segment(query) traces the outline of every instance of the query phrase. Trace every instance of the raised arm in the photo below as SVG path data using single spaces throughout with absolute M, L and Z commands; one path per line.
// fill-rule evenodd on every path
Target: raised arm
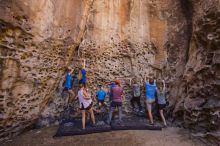
M 132 84 L 132 78 L 130 78 L 130 82 L 129 83 L 131 87 Z
M 144 77 L 144 83 L 146 83 L 146 74 Z
M 86 61 L 87 60 L 83 59 L 83 66 L 84 70 L 86 66 Z
M 163 93 L 165 93 L 166 89 L 165 80 L 162 80 L 163 84 Z

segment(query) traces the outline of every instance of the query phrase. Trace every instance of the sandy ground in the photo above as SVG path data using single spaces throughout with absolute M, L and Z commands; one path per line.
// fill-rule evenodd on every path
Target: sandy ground
M 79 136 L 73 136 L 54 138 L 53 137 L 58 127 L 51 127 L 49 128 L 40 129 L 36 130 L 33 130 L 16 137 L 15 138 L 0 145 L 5 146 L 203 146 L 203 144 L 197 140 L 191 137 L 189 133 L 183 129 L 175 128 L 167 128 L 160 131 L 138 130 L 130 131 L 132 130 L 124 131 L 120 131 L 101 133 Z

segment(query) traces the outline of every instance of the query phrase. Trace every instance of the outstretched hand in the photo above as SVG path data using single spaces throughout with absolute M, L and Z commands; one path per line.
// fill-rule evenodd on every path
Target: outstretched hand
M 78 98 L 78 96 L 75 96 L 74 99 L 75 102 Z

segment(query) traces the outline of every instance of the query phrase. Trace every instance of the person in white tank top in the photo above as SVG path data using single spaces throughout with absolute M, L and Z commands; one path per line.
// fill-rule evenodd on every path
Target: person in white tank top
M 80 84 L 80 90 L 78 92 L 78 96 L 80 107 L 81 112 L 82 110 L 82 129 L 85 129 L 86 117 L 86 111 L 88 111 L 90 113 L 92 121 L 92 126 L 96 125 L 95 124 L 95 119 L 93 109 L 92 107 L 93 103 L 91 97 L 86 90 L 82 84 Z
M 89 97 L 85 97 L 85 94 L 87 94 L 85 90 L 84 89 L 80 89 L 78 92 L 78 96 L 80 107 L 80 109 L 84 109 L 83 108 L 85 109 L 90 106 L 91 102 L 92 104 L 92 99 Z

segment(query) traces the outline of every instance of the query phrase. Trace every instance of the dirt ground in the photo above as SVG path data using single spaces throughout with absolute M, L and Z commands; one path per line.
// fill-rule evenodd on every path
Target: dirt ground
M 29 131 L 6 142 L 1 145 L 4 146 L 203 146 L 203 144 L 197 140 L 190 136 L 188 132 L 182 129 L 178 128 L 167 128 L 160 131 L 138 130 L 118 131 L 92 134 L 80 136 L 73 136 L 54 138 L 53 137 L 58 127 L 51 127 L 47 128 Z

